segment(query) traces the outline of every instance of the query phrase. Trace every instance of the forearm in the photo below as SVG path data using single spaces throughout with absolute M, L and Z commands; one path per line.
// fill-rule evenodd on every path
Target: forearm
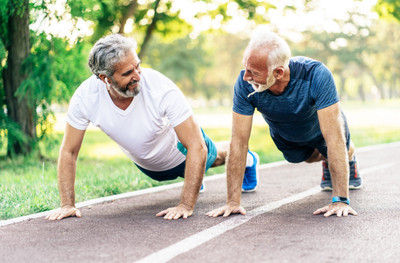
M 75 206 L 75 191 L 74 187 L 75 183 L 76 167 L 76 158 L 71 154 L 65 153 L 61 153 L 58 162 L 58 181 L 59 191 L 61 202 L 61 208 L 68 205 Z
M 207 155 L 207 150 L 204 145 L 204 148 L 196 149 L 189 149 L 187 153 L 185 171 L 185 177 L 183 189 L 182 191 L 180 205 L 183 205 L 192 210 L 194 209 L 197 200 L 204 175 L 205 171 Z
M 338 140 L 334 143 L 332 145 L 328 145 L 328 155 L 329 167 L 331 175 L 332 180 L 333 192 L 333 196 L 349 197 L 348 184 L 349 186 L 349 167 L 348 156 L 344 140 L 344 138 Z
M 241 145 L 236 142 L 232 141 L 230 147 L 230 151 L 228 156 L 226 172 L 227 174 L 227 203 L 233 203 L 240 204 L 241 200 L 241 191 L 246 163 L 246 158 L 248 149 L 248 145 Z

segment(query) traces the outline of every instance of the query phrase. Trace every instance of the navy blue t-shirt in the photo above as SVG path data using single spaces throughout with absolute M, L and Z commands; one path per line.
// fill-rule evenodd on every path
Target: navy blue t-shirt
M 332 74 L 323 63 L 304 57 L 292 57 L 289 62 L 290 74 L 290 81 L 282 94 L 278 95 L 274 95 L 268 90 L 248 96 L 254 90 L 248 82 L 243 80 L 244 70 L 242 70 L 235 84 L 234 90 L 233 107 L 233 111 L 239 114 L 246 115 L 253 115 L 256 108 L 260 112 L 270 128 L 271 135 L 278 134 L 287 141 L 296 142 L 306 142 L 322 136 L 316 111 L 325 108 L 338 102 L 339 98 Z

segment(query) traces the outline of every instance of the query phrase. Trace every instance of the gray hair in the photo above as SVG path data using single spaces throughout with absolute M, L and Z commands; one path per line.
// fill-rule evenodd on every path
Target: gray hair
M 267 66 L 270 72 L 274 69 L 281 66 L 287 68 L 289 64 L 289 60 L 291 55 L 290 49 L 286 41 L 276 34 L 268 30 L 267 26 L 263 25 L 257 27 L 253 33 L 250 41 L 246 49 L 248 51 L 255 50 L 261 48 L 268 48 L 269 50 L 268 55 Z
M 95 74 L 98 78 L 100 74 L 110 77 L 115 73 L 115 65 L 119 63 L 127 53 L 136 51 L 137 45 L 136 41 L 132 38 L 128 38 L 118 34 L 112 34 L 102 38 L 96 42 L 89 55 L 88 64 L 93 74 Z

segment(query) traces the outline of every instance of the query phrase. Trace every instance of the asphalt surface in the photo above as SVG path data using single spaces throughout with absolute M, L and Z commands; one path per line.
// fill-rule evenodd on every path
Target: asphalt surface
M 318 189 L 322 171 L 321 164 L 282 164 L 261 166 L 259 187 L 255 193 L 242 194 L 242 203 L 248 212 L 246 216 L 237 215 L 226 218 L 208 218 L 205 213 L 224 204 L 226 197 L 226 186 L 224 176 L 206 179 L 206 192 L 200 195 L 194 214 L 191 218 L 170 221 L 155 217 L 156 213 L 179 202 L 181 190 L 180 186 L 160 191 L 152 192 L 83 207 L 81 208 L 82 218 L 70 218 L 54 222 L 44 220 L 43 216 L 20 222 L 0 226 L 0 262 L 168 262 L 400 262 L 400 142 L 376 147 L 363 148 L 356 151 L 364 186 L 362 190 L 350 191 L 351 205 L 360 215 L 344 218 L 316 216 L 311 213 L 330 202 L 332 192 L 322 192 Z

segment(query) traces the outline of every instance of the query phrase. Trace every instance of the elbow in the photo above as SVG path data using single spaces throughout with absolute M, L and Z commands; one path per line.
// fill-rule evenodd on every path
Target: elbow
M 243 150 L 247 151 L 248 149 L 248 141 L 241 139 L 233 137 L 232 138 L 230 142 L 230 147 L 231 151 L 236 149 L 240 151 L 240 150 L 245 151 Z
M 198 151 L 200 155 L 204 157 L 204 159 L 207 159 L 208 149 L 205 143 L 203 143 L 205 142 L 201 143 L 201 146 L 200 144 L 198 148 L 197 152 Z
M 201 143 L 197 143 L 199 144 L 192 145 L 187 148 L 188 152 L 188 155 L 195 156 L 201 160 L 205 160 L 207 159 L 208 149 L 204 141 Z
M 76 161 L 78 156 L 79 151 L 72 150 L 68 150 L 61 148 L 59 154 L 59 159 L 69 160 L 73 160 Z

